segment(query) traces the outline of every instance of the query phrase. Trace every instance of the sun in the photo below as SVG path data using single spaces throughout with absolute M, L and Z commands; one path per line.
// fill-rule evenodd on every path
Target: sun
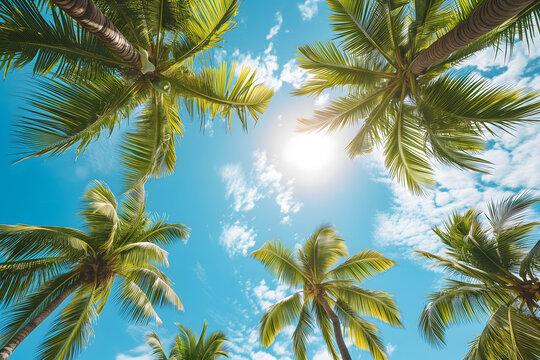
M 322 176 L 334 167 L 337 161 L 339 152 L 339 148 L 334 138 L 321 134 L 295 134 L 286 144 L 283 151 L 284 160 L 297 172 L 308 175 L 315 175 Z

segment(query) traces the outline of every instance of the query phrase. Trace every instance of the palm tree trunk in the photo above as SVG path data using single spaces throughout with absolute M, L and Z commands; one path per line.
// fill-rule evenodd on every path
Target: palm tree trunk
M 319 302 L 323 307 L 325 311 L 331 320 L 333 325 L 334 332 L 335 338 L 343 360 L 352 360 L 350 355 L 347 347 L 344 340 L 341 328 L 341 325 L 337 316 L 331 308 L 325 298 L 319 298 Z
M 111 52 L 129 64 L 137 69 L 142 69 L 141 57 L 139 51 L 135 48 L 100 10 L 96 6 L 92 0 L 53 0 L 53 2 L 75 20 L 84 28 L 93 34 L 104 43 Z
M 0 351 L 0 360 L 6 360 L 27 336 L 51 314 L 59 307 L 61 303 L 75 291 L 82 283 L 82 281 L 76 281 L 57 297 L 57 298 L 44 308 L 42 312 L 14 335 L 11 339 Z
M 420 75 L 429 66 L 451 55 L 454 51 L 458 50 L 512 18 L 536 0 L 484 0 L 471 15 L 446 34 L 440 38 L 430 46 L 422 51 L 420 53 L 411 65 L 411 72 L 416 76 Z

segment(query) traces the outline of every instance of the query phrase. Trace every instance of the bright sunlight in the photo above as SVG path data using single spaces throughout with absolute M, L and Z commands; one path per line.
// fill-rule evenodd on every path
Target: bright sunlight
M 284 147 L 283 156 L 286 161 L 297 171 L 307 175 L 324 175 L 328 169 L 334 166 L 338 159 L 340 154 L 340 149 L 334 138 L 321 134 L 297 134 L 290 139 Z

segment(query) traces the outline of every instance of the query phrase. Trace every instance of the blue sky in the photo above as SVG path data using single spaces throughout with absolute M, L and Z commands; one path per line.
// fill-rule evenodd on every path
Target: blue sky
M 287 334 L 281 335 L 270 349 L 261 348 L 257 338 L 257 324 L 265 307 L 289 294 L 289 290 L 275 282 L 259 263 L 245 255 L 268 240 L 279 239 L 289 246 L 295 246 L 321 224 L 332 224 L 346 240 L 351 254 L 366 248 L 377 249 L 398 262 L 396 267 L 363 285 L 367 288 L 387 291 L 394 295 L 403 315 L 405 329 L 395 329 L 377 322 L 391 359 L 436 358 L 440 360 L 461 358 L 466 353 L 466 345 L 481 328 L 479 324 L 452 327 L 448 333 L 448 346 L 436 350 L 422 340 L 417 330 L 417 319 L 424 304 L 424 295 L 439 288 L 443 276 L 411 253 L 415 248 L 439 253 L 442 248 L 430 229 L 452 211 L 485 204 L 489 200 L 523 189 L 540 190 L 540 128 L 532 126 L 519 128 L 515 136 L 504 134 L 490 141 L 485 156 L 495 164 L 491 175 L 480 175 L 443 167 L 437 170 L 438 187 L 423 198 L 414 197 L 386 177 L 378 153 L 351 162 L 342 150 L 353 132 L 347 131 L 327 137 L 303 137 L 295 133 L 295 119 L 309 116 L 313 109 L 324 105 L 332 95 L 325 93 L 318 98 L 293 97 L 289 94 L 306 76 L 294 66 L 297 46 L 319 40 L 331 40 L 325 2 L 316 0 L 286 0 L 260 1 L 250 0 L 241 4 L 237 28 L 227 34 L 225 48 L 214 53 L 216 61 L 235 61 L 258 68 L 260 79 L 275 88 L 276 94 L 268 110 L 245 134 L 238 123 L 233 124 L 231 133 L 217 120 L 200 132 L 200 124 L 183 114 L 186 130 L 178 150 L 179 161 L 174 175 L 147 183 L 149 210 L 168 215 L 170 221 L 184 223 L 192 229 L 188 244 L 170 247 L 170 266 L 167 270 L 185 307 L 185 313 L 163 308 L 158 311 L 165 324 L 161 327 L 135 327 L 119 316 L 112 300 L 95 326 L 96 336 L 79 359 L 149 360 L 148 350 L 144 345 L 144 332 L 155 328 L 165 341 L 173 337 L 175 321 L 199 331 L 204 320 L 208 320 L 210 330 L 224 330 L 231 341 L 229 345 L 233 360 L 293 360 Z M 11 126 L 21 114 L 19 95 L 27 89 L 29 72 L 10 73 L 0 85 L 0 103 L 2 110 L 0 149 L 1 185 L 4 190 L 0 221 L 4 224 L 21 223 L 81 227 L 77 215 L 81 196 L 92 179 L 105 180 L 117 195 L 121 191 L 118 149 L 122 129 L 90 146 L 86 154 L 77 160 L 73 151 L 56 158 L 39 158 L 11 165 L 13 149 L 10 137 Z M 519 43 L 508 63 L 490 51 L 483 52 L 463 65 L 464 70 L 473 71 L 496 82 L 540 89 L 540 46 L 528 52 Z M 47 327 L 46 322 L 28 338 L 13 356 L 14 360 L 31 358 Z M 320 338 L 315 337 L 310 347 L 311 360 L 328 360 Z M 353 358 L 371 358 L 367 352 L 354 351 Z M 314 153 L 321 161 L 313 162 Z

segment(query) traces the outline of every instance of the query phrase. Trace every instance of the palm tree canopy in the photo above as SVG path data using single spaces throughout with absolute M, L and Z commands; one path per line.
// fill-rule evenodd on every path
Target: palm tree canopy
M 0 225 L 0 304 L 7 309 L 0 333 L 0 343 L 6 343 L 64 291 L 73 286 L 77 286 L 73 296 L 58 315 L 40 348 L 39 359 L 73 359 L 87 344 L 92 334 L 92 327 L 113 291 L 120 308 L 120 312 L 128 319 L 142 325 L 152 320 L 161 323 L 154 307 L 168 304 L 182 310 L 182 303 L 172 288 L 172 282 L 157 266 L 168 266 L 167 253 L 162 247 L 188 237 L 188 229 L 182 224 L 167 223 L 164 219 L 152 216 L 146 211 L 144 190 L 140 187 L 128 193 L 120 204 L 107 186 L 95 181 L 83 197 L 83 208 L 80 214 L 85 224 L 83 231 L 61 227 L 22 225 Z
M 418 77 L 411 73 L 410 66 L 420 53 L 471 13 L 479 1 L 462 1 L 459 9 L 452 9 L 452 3 L 444 1 L 412 0 L 408 1 L 374 0 L 326 0 L 331 11 L 330 20 L 336 41 L 319 42 L 299 48 L 298 62 L 310 76 L 295 95 L 319 95 L 327 89 L 339 89 L 347 94 L 335 99 L 324 110 L 316 110 L 311 119 L 300 119 L 300 129 L 308 131 L 334 131 L 346 126 L 359 127 L 358 132 L 346 148 L 351 157 L 368 153 L 378 146 L 384 150 L 385 164 L 391 176 L 407 186 L 413 192 L 421 193 L 426 187 L 434 186 L 433 163 L 437 162 L 475 171 L 487 171 L 489 162 L 476 155 L 484 148 L 486 134 L 493 134 L 499 129 L 512 130 L 514 126 L 540 113 L 539 93 L 527 93 L 523 90 L 494 85 L 479 77 L 451 69 L 480 50 L 519 35 L 526 36 L 530 17 L 538 16 L 540 9 L 537 2 L 523 13 L 440 61 L 431 65 Z
M 537 222 L 526 222 L 527 209 L 540 199 L 536 199 L 525 193 L 506 197 L 502 202 L 489 204 L 484 222 L 480 213 L 472 208 L 463 215 L 453 214 L 442 227 L 436 227 L 434 231 L 446 247 L 446 256 L 422 252 L 418 253 L 453 274 L 456 279 L 447 279 L 441 291 L 429 295 L 427 304 L 420 317 L 420 330 L 429 342 L 436 345 L 444 345 L 444 335 L 447 327 L 457 323 L 479 320 L 488 317 L 488 321 L 484 330 L 471 344 L 471 349 L 465 359 L 477 360 L 489 358 L 506 359 L 534 359 L 540 357 L 540 323 L 537 318 L 540 307 L 540 283 L 538 279 L 538 271 L 540 267 L 540 241 L 531 248 L 530 243 Z
M 392 267 L 395 263 L 374 250 L 365 250 L 349 257 L 344 240 L 338 237 L 336 231 L 329 227 L 321 227 L 310 236 L 296 254 L 290 249 L 282 245 L 280 241 L 267 242 L 262 248 L 253 252 L 252 256 L 261 261 L 267 270 L 274 274 L 281 282 L 297 290 L 294 294 L 270 307 L 260 320 L 260 337 L 263 345 L 268 347 L 283 328 L 289 325 L 296 326 L 293 336 L 292 348 L 297 359 L 306 360 L 306 348 L 315 325 L 319 326 L 330 353 L 335 360 L 339 359 L 335 348 L 331 322 L 321 303 L 321 298 L 325 299 L 337 314 L 349 337 L 357 347 L 369 350 L 376 360 L 386 359 L 383 343 L 377 333 L 377 328 L 359 315 L 372 317 L 395 326 L 401 326 L 399 310 L 392 297 L 383 291 L 366 290 L 357 284 Z M 342 258 L 347 259 L 339 263 Z
M 256 120 L 265 111 L 273 94 L 273 90 L 256 82 L 255 72 L 246 67 L 238 69 L 236 64 L 223 64 L 211 68 L 208 56 L 212 48 L 221 47 L 224 34 L 235 27 L 234 17 L 238 10 L 238 0 L 186 0 L 176 1 L 154 0 L 119 1 L 97 0 L 96 4 L 130 42 L 149 54 L 149 59 L 156 67 L 154 72 L 143 74 L 136 68 L 113 55 L 103 44 L 64 13 L 53 6 L 44 7 L 44 3 L 25 0 L 0 0 L 0 70 L 6 71 L 32 65 L 35 74 L 50 75 L 32 83 L 34 90 L 27 97 L 27 113 L 16 124 L 16 140 L 23 149 L 22 159 L 34 156 L 59 154 L 74 146 L 81 152 L 104 131 L 112 132 L 121 122 L 135 112 L 137 121 L 124 137 L 121 154 L 125 175 L 124 181 L 127 189 L 135 188 L 152 176 L 163 176 L 173 172 L 176 161 L 175 145 L 183 132 L 180 99 L 189 116 L 197 116 L 203 122 L 209 117 L 220 116 L 230 129 L 233 116 L 238 117 L 245 131 L 250 117 Z
M 227 340 L 226 336 L 221 332 L 217 331 L 212 333 L 207 337 L 206 335 L 207 323 L 205 322 L 201 333 L 199 337 L 190 329 L 178 324 L 177 325 L 179 333 L 176 337 L 168 356 L 157 334 L 154 331 L 147 335 L 147 344 L 152 348 L 152 355 L 154 360 L 213 360 L 222 357 L 228 357 L 224 344 Z

